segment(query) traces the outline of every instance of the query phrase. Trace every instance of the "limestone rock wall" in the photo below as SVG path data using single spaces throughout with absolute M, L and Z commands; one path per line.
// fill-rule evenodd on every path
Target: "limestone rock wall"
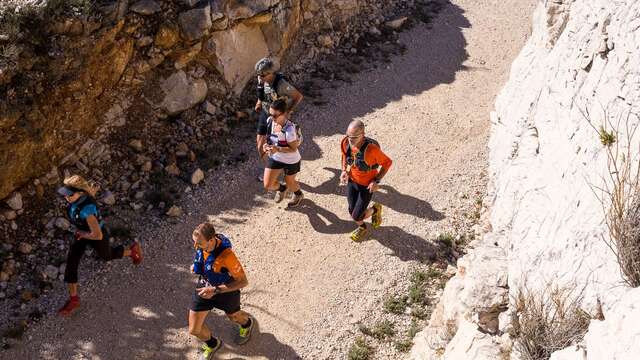
M 512 66 L 511 77 L 497 99 L 495 112 L 491 114 L 492 134 L 490 141 L 490 194 L 485 202 L 492 209 L 486 225 L 489 231 L 482 239 L 471 244 L 469 253 L 459 261 L 457 273 L 447 285 L 443 296 L 426 329 L 417 336 L 412 353 L 413 359 L 470 359 L 523 358 L 510 335 L 513 317 L 517 314 L 514 304 L 518 290 L 524 288 L 540 293 L 550 284 L 577 289 L 584 297 L 580 308 L 595 317 L 601 310 L 604 320 L 592 319 L 587 334 L 580 344 L 555 353 L 551 359 L 640 359 L 640 291 L 623 284 L 615 256 L 603 240 L 609 237 L 604 218 L 609 205 L 603 206 L 595 195 L 603 195 L 598 189 L 611 184 L 605 148 L 597 133 L 601 125 L 610 130 L 615 127 L 619 132 L 616 143 L 622 150 L 631 147 L 631 161 L 637 163 L 640 147 L 640 133 L 630 134 L 630 130 L 640 123 L 640 5 L 637 1 L 577 0 L 541 1 L 534 16 L 533 35 Z

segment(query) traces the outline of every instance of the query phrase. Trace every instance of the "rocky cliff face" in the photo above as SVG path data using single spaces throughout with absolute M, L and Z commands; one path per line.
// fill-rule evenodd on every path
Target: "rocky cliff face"
M 227 115 L 235 113 L 235 98 L 253 77 L 253 66 L 260 57 L 272 55 L 293 73 L 299 72 L 347 41 L 357 42 L 361 35 L 381 35 L 377 27 L 399 2 L 348 0 L 174 1 L 147 0 L 133 1 L 101 1 L 99 8 L 82 9 L 81 4 L 97 3 L 88 1 L 50 1 L 42 8 L 17 0 L 8 2 L 23 5 L 18 17 L 11 8 L 2 12 L 0 68 L 0 133 L 0 198 L 4 198 L 31 179 L 40 177 L 41 183 L 55 182 L 57 176 L 42 177 L 56 166 L 76 163 L 85 152 L 93 152 L 98 137 L 96 130 L 123 127 L 138 127 L 182 112 L 207 99 L 212 105 L 208 123 L 224 123 Z M 71 149 L 85 148 L 78 154 L 70 155 Z M 143 109 L 141 103 L 150 105 Z
M 492 209 L 485 236 L 472 244 L 468 255 L 459 261 L 457 274 L 447 285 L 440 303 L 427 328 L 416 337 L 412 359 L 527 359 L 517 344 L 519 317 L 523 312 L 517 297 L 524 292 L 540 296 L 553 287 L 573 290 L 570 300 L 578 299 L 578 307 L 590 317 L 586 334 L 583 339 L 552 355 L 551 359 L 637 359 L 640 355 L 640 289 L 630 287 L 623 282 L 615 255 L 605 242 L 611 239 L 605 220 L 610 206 L 600 188 L 613 189 L 611 162 L 607 160 L 606 132 L 615 133 L 615 143 L 610 145 L 626 155 L 615 158 L 618 164 L 627 161 L 636 169 L 639 153 L 640 135 L 632 130 L 639 124 L 640 82 L 640 3 L 633 1 L 612 1 L 555 0 L 540 2 L 534 17 L 533 35 L 513 65 L 511 77 L 496 102 L 496 111 L 491 114 L 492 132 L 490 144 L 491 193 L 485 201 Z

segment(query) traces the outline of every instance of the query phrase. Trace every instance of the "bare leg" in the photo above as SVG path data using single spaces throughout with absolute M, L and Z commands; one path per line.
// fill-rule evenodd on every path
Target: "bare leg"
M 265 189 L 268 190 L 274 191 L 279 189 L 279 185 L 278 178 L 280 174 L 283 170 L 281 169 L 273 169 L 265 168 L 264 172 L 264 176 L 263 183 Z
M 203 341 L 208 341 L 211 337 L 211 332 L 208 328 L 204 322 L 209 312 L 207 311 L 202 311 L 196 312 L 190 309 L 188 318 L 189 322 L 189 333 L 194 336 Z
M 287 190 L 291 192 L 295 192 L 299 190 L 300 190 L 300 188 L 299 184 L 296 179 L 296 174 L 292 175 L 285 175 L 284 178 L 285 182 L 287 186 Z
M 227 314 L 227 317 L 232 321 L 241 326 L 246 324 L 248 322 L 249 318 L 249 314 L 241 310 L 231 314 Z

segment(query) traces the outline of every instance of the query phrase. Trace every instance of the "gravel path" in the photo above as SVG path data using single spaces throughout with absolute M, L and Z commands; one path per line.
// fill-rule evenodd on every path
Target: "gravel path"
M 192 256 L 190 234 L 195 225 L 209 217 L 220 231 L 230 236 L 251 283 L 243 293 L 243 307 L 258 319 L 259 327 L 250 343 L 240 348 L 232 345 L 232 327 L 221 314 L 212 313 L 207 323 L 227 344 L 219 357 L 227 359 L 343 359 L 358 332 L 357 324 L 383 317 L 381 302 L 385 295 L 403 286 L 410 271 L 434 251 L 433 239 L 442 231 L 448 231 L 486 190 L 486 145 L 489 127 L 488 115 L 497 92 L 507 77 L 510 63 L 525 41 L 535 0 L 457 0 L 446 6 L 431 26 L 418 25 L 400 36 L 407 47 L 407 53 L 378 68 L 355 75 L 352 83 L 323 91 L 329 102 L 319 108 L 308 103 L 295 117 L 303 126 L 305 138 L 301 179 L 307 199 L 299 210 L 289 211 L 271 202 L 254 179 L 255 161 L 207 174 L 207 180 L 183 199 L 184 217 L 141 225 L 137 235 L 145 242 L 146 260 L 138 269 L 125 261 L 106 263 L 95 277 L 81 281 L 82 308 L 73 318 L 62 320 L 50 315 L 25 333 L 25 341 L 0 354 L 5 359 L 195 359 L 197 343 L 187 335 L 186 317 L 194 280 L 187 270 Z M 384 224 L 367 242 L 353 243 L 346 235 L 355 227 L 349 220 L 342 188 L 337 187 L 340 155 L 337 147 L 349 121 L 357 118 L 366 122 L 368 135 L 377 139 L 395 163 L 375 198 L 385 206 Z M 382 344 L 373 357 L 394 359 L 401 357 L 392 347 Z M 56 291 L 63 295 L 61 284 Z

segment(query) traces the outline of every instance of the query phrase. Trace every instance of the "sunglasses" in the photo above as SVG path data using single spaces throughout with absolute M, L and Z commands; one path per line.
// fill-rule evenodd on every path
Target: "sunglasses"
M 363 134 L 361 132 L 360 134 L 349 136 L 351 135 L 346 135 L 348 139 L 356 139 L 360 138 Z

